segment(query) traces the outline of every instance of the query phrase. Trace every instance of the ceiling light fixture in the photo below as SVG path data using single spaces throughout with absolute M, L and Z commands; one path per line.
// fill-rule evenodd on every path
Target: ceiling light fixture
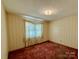
M 57 9 L 53 8 L 47 8 L 49 9 L 45 8 L 44 8 L 39 11 L 43 11 L 40 13 L 48 16 L 56 14 L 58 12 Z
M 52 15 L 53 11 L 51 10 L 45 10 L 44 13 L 46 15 Z

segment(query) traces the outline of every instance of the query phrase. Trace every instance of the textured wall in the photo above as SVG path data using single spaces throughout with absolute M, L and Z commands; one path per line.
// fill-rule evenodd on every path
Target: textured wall
M 78 42 L 77 33 L 78 32 L 77 29 L 77 16 L 75 15 L 76 16 L 71 16 L 62 18 L 58 20 L 50 22 L 50 40 L 61 44 L 75 48 L 79 48 L 77 46 Z
M 24 37 L 24 20 L 18 16 L 14 14 L 8 13 L 7 14 L 7 20 L 8 34 L 8 39 L 9 51 L 11 51 L 25 47 L 24 46 L 24 41 L 23 43 Z

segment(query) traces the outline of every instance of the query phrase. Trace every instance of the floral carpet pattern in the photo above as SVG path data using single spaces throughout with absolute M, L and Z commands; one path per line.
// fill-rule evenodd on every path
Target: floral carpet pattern
M 70 48 L 62 45 L 51 42 L 47 41 L 49 42 L 46 42 L 39 44 L 29 47 L 17 50 L 9 53 L 9 59 L 78 59 L 77 53 L 78 53 L 77 49 Z

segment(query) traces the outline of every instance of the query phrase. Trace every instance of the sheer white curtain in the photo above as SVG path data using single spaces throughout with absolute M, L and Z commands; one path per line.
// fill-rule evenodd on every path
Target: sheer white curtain
M 25 22 L 25 28 L 26 34 L 25 32 L 26 36 L 26 40 L 31 41 L 32 41 L 32 40 L 36 42 L 38 40 L 42 38 L 43 34 L 43 24 L 38 23 L 40 24 L 38 24 L 29 22 Z

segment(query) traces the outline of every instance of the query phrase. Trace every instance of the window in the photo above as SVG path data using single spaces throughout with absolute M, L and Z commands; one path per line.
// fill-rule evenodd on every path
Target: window
M 26 30 L 25 28 L 26 32 L 26 38 L 35 38 L 42 37 L 43 25 L 41 24 L 35 24 L 30 22 L 26 22 L 25 25 Z

